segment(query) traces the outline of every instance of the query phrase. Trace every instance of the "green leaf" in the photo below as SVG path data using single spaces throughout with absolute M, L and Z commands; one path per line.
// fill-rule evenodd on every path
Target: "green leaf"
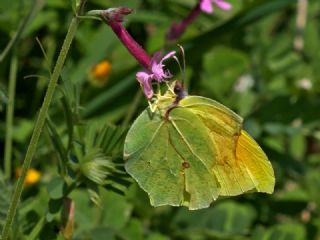
M 46 215 L 46 218 L 47 222 L 51 222 L 56 218 L 58 217 L 58 213 L 60 213 L 61 208 L 62 210 L 63 200 L 61 199 L 50 199 L 49 202 L 48 207 L 48 211 Z
M 81 161 L 80 165 L 80 169 L 83 175 L 84 175 L 89 179 L 94 182 L 100 185 L 104 184 L 107 177 L 114 171 L 116 171 L 114 164 L 111 160 L 111 157 L 109 157 L 103 154 L 100 149 L 92 149 L 91 152 L 88 152 Z
M 204 60 L 203 79 L 201 83 L 206 92 L 206 95 L 211 96 L 215 96 L 219 99 L 221 99 L 232 92 L 235 82 L 242 74 L 246 73 L 249 69 L 249 62 L 246 56 L 243 52 L 234 49 L 223 47 L 216 47 L 209 52 L 204 55 Z M 215 60 L 219 59 L 219 61 Z
M 0 84 L 0 112 L 4 111 L 3 110 L 3 109 L 7 103 L 8 102 L 8 98 L 5 91 Z
M 72 9 L 75 14 L 80 4 L 80 0 L 69 0 L 69 2 L 71 2 Z
M 309 170 L 309 171 L 307 175 L 305 177 L 305 184 L 309 197 L 309 199 L 317 203 L 318 206 L 320 203 L 320 194 L 319 187 L 320 181 L 319 168 L 315 168 L 317 169 Z
M 112 240 L 116 239 L 115 237 L 115 233 L 112 229 L 105 227 L 99 227 L 91 230 L 88 234 L 83 234 L 88 237 L 85 239 L 95 240 L 108 239 Z
M 60 177 L 56 177 L 49 182 L 47 186 L 47 190 L 51 199 L 55 199 L 54 200 L 62 198 L 66 192 L 67 188 L 67 186 L 63 179 Z
M 313 99 L 308 99 L 308 97 L 302 96 L 294 100 L 288 95 L 283 95 L 277 96 L 277 94 L 274 98 L 267 102 L 258 109 L 253 115 L 258 118 L 260 122 L 264 123 L 266 122 L 275 123 L 279 125 L 286 126 L 292 128 L 292 122 L 297 119 L 301 120 L 303 124 L 312 124 L 318 122 L 320 118 L 320 112 L 317 110 L 320 103 L 319 98 Z M 282 114 L 285 112 L 287 114 Z M 281 128 L 285 129 L 284 127 Z
M 85 154 L 93 155 L 99 151 L 106 156 L 110 157 L 113 156 L 121 156 L 126 130 L 126 128 L 113 126 L 105 123 L 104 122 L 101 126 L 101 122 L 89 122 L 84 126 L 79 126 L 77 130 L 78 137 L 76 136 L 77 141 L 81 146 L 81 152 L 77 158 L 81 159 L 85 156 L 79 156 Z
M 248 234 L 253 223 L 256 217 L 256 213 L 254 209 L 249 205 L 237 203 L 232 201 L 226 201 L 220 203 L 216 206 L 212 208 L 206 210 L 202 210 L 195 212 L 189 212 L 184 209 L 180 209 L 174 219 L 174 223 L 178 225 L 184 225 L 185 227 L 186 236 L 190 233 L 197 231 L 202 232 L 206 232 L 206 234 L 213 237 L 224 238 L 228 237 Z
M 187 45 L 191 44 L 193 46 L 187 56 L 189 56 L 190 60 L 196 60 L 195 56 L 203 54 L 215 45 L 214 43 L 219 41 L 223 41 L 222 37 L 224 37 L 229 33 L 233 33 L 236 29 L 241 29 L 264 18 L 265 17 L 283 9 L 293 4 L 297 1 L 295 0 L 283 0 L 279 1 L 261 0 L 255 0 L 246 8 L 224 23 L 203 34 L 192 39 L 183 44 Z M 207 40 L 210 39 L 210 41 Z
M 75 222 L 77 227 L 75 229 L 75 237 L 79 236 L 83 237 L 83 232 L 87 232 L 88 231 L 96 226 L 98 216 L 101 211 L 100 209 L 93 205 L 89 198 L 88 194 L 85 190 L 76 189 L 70 194 L 70 198 L 75 202 Z
M 253 235 L 253 239 L 268 240 L 278 239 L 289 240 L 303 240 L 307 239 L 306 229 L 305 228 L 302 224 L 294 223 L 282 223 L 284 224 L 279 224 L 274 226 L 270 228 L 265 231 L 258 231 L 254 237 Z
M 105 207 L 102 210 L 102 217 L 101 222 L 107 226 L 111 227 L 114 229 L 119 230 L 124 227 L 130 218 L 130 214 L 132 210 L 132 206 L 128 201 L 125 196 L 110 191 L 102 190 L 101 193 L 102 197 L 101 195 L 102 203 L 103 201 Z
M 66 163 L 68 162 L 67 153 L 60 135 L 57 128 L 48 116 L 46 123 L 50 139 L 55 149 L 58 153 L 58 157 L 60 161 L 58 162 L 59 164 L 59 170 L 63 172 L 64 174 L 66 171 Z
M 150 234 L 147 238 L 147 240 L 168 240 L 171 239 L 167 236 L 163 235 L 159 233 L 154 233 Z
M 121 236 L 121 238 L 129 240 L 132 239 L 139 240 L 143 240 L 144 238 L 144 231 L 143 227 L 142 222 L 137 219 L 134 218 L 130 220 L 124 229 L 122 229 L 119 235 Z
M 97 185 L 92 182 L 89 182 L 85 185 L 87 185 L 87 189 L 89 196 L 90 199 L 96 206 L 101 207 L 101 199 L 98 185 Z
M 30 136 L 34 126 L 34 122 L 29 120 L 24 119 L 20 119 L 16 124 L 14 128 L 13 129 L 13 139 L 18 142 L 20 143 L 24 143 Z

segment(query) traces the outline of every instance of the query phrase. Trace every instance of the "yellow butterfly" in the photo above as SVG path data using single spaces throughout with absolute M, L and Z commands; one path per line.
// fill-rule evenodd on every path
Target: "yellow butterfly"
M 166 94 L 162 96 L 158 96 L 157 100 L 136 119 L 126 137 L 124 149 L 124 156 L 127 161 L 125 167 L 127 171 L 149 195 L 152 206 L 168 205 L 177 206 L 185 205 L 192 209 L 199 209 L 207 207 L 220 196 L 235 196 L 254 189 L 259 192 L 273 193 L 275 182 L 274 171 L 266 155 L 257 143 L 242 128 L 242 118 L 227 107 L 213 100 L 198 96 L 187 96 L 179 82 L 176 82 L 172 91 L 170 86 Z

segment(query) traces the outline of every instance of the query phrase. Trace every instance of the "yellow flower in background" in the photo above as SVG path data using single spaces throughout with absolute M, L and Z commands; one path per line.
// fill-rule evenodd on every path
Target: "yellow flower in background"
M 35 169 L 31 168 L 30 168 L 27 173 L 24 184 L 30 186 L 36 183 L 40 180 L 41 174 L 40 172 Z M 19 177 L 21 174 L 21 169 L 20 167 L 16 169 L 16 177 Z
M 111 71 L 111 67 L 112 67 L 110 62 L 106 60 L 104 60 L 99 63 L 95 65 L 91 68 L 89 77 L 90 81 L 94 86 L 101 87 L 105 85 L 107 81 Z

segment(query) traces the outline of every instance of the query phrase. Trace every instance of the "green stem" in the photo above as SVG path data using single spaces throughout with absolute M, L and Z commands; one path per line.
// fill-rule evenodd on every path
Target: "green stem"
M 139 90 L 136 94 L 132 103 L 128 110 L 128 111 L 122 123 L 122 126 L 127 126 L 133 117 L 138 107 L 143 95 L 142 94 L 142 93 L 139 88 Z
M 31 139 L 29 144 L 24 162 L 22 167 L 21 174 L 17 182 L 13 195 L 11 203 L 6 220 L 2 233 L 2 240 L 7 240 L 9 233 L 17 208 L 23 189 L 25 177 L 30 166 L 41 133 L 46 119 L 46 117 L 54 92 L 59 77 L 72 41 L 75 35 L 79 20 L 75 16 L 71 22 L 66 36 L 59 55 L 51 78 L 45 95 L 44 100 L 37 119 L 35 125 Z
M 11 170 L 12 148 L 12 139 L 13 123 L 14 109 L 14 105 L 16 82 L 17 75 L 18 61 L 16 53 L 14 52 L 11 60 L 9 78 L 8 101 L 6 115 L 6 128 L 5 147 L 4 166 L 4 170 L 6 178 L 10 180 L 11 174 Z
M 45 216 L 41 217 L 36 225 L 32 230 L 30 234 L 29 234 L 27 238 L 28 240 L 32 240 L 37 239 L 38 236 L 41 230 L 45 223 L 45 217 L 43 217 Z

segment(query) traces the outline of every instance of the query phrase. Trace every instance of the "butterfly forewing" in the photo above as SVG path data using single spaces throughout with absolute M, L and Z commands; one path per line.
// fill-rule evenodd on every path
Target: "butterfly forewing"
M 265 154 L 256 142 L 246 133 L 242 129 L 242 118 L 229 109 L 213 100 L 201 97 L 193 96 L 184 98 L 179 105 L 190 110 L 200 117 L 207 128 L 217 151 L 216 159 L 212 160 L 218 163 L 214 165 L 213 170 L 220 184 L 220 195 L 224 195 L 228 196 L 237 195 L 255 188 L 258 191 L 270 193 L 274 186 L 274 176 L 272 167 Z
M 274 172 L 272 166 L 267 157 L 263 151 L 257 143 L 250 137 L 248 133 L 242 130 L 238 142 L 236 152 L 237 159 L 243 162 L 245 166 L 255 185 L 256 191 L 261 192 L 272 193 L 274 189 L 275 181 Z

